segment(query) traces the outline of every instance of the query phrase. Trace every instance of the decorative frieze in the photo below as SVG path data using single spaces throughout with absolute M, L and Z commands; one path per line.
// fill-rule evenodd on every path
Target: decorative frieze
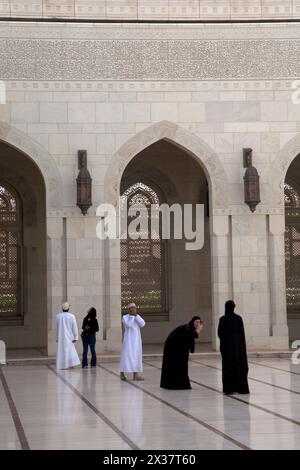
M 229 206 L 229 208 L 223 209 L 213 209 L 213 215 L 247 215 L 251 217 L 251 214 L 249 208 L 245 205 L 236 205 L 234 206 Z M 255 215 L 271 215 L 269 214 L 283 215 L 284 213 L 284 208 L 282 207 L 270 207 L 262 205 L 256 209 Z
M 117 40 L 106 41 L 60 40 L 7 39 L 0 41 L 0 76 L 2 80 L 204 80 L 215 79 L 248 80 L 277 78 L 288 79 L 299 77 L 300 39 L 288 40 L 209 40 L 147 40 L 133 40 L 129 41 Z
M 239 19 L 298 18 L 300 14 L 300 5 L 298 0 L 217 0 L 213 0 L 88 0 L 8 0 L 0 2 L 0 14 L 4 16 L 25 17 L 40 17 L 49 18 L 56 17 L 86 19 L 94 19 L 147 20 L 220 20 Z
M 226 209 L 212 209 L 212 216 L 220 216 L 243 215 L 252 216 L 248 207 L 244 205 L 237 205 L 234 207 L 232 206 Z M 78 218 L 82 218 L 82 215 L 79 210 L 71 208 L 67 208 L 60 211 L 53 211 L 49 210 L 47 213 L 47 217 L 54 218 L 74 217 Z M 257 208 L 255 215 L 279 215 L 283 216 L 284 212 L 283 208 L 276 208 L 264 206 Z M 86 217 L 95 217 L 97 208 L 96 207 L 92 207 Z
M 218 101 L 218 96 L 212 96 L 209 92 L 221 91 L 219 92 L 245 91 L 253 93 L 263 93 L 265 89 L 269 93 L 285 90 L 292 91 L 295 80 L 251 80 L 247 81 L 243 80 L 235 81 L 210 80 L 192 81 L 188 80 L 184 81 L 134 81 L 61 81 L 59 82 L 47 80 L 38 81 L 26 80 L 20 80 L 16 81 L 6 80 L 5 83 L 7 91 L 25 92 L 36 92 L 43 91 L 56 92 L 54 101 L 64 101 L 68 95 L 61 97 L 56 93 L 87 92 L 140 92 L 138 101 L 148 101 L 148 93 L 152 92 L 150 101 L 163 101 L 163 95 L 160 94 L 154 97 L 153 93 L 158 92 L 204 92 L 200 97 L 193 96 L 193 101 Z M 264 101 L 271 100 L 272 96 L 255 94 L 246 96 L 256 101 Z M 100 95 L 91 97 L 91 101 L 105 101 L 105 95 L 100 100 Z M 77 98 L 72 97 L 72 101 L 81 101 Z

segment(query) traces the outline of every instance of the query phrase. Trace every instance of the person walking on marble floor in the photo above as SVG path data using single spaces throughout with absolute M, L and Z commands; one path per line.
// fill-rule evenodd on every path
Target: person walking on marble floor
M 137 307 L 135 303 L 130 303 L 128 307 L 130 313 L 123 315 L 122 321 L 125 328 L 120 360 L 120 379 L 126 381 L 127 379 L 125 373 L 133 373 L 133 380 L 145 380 L 138 374 L 143 372 L 142 353 L 142 342 L 140 329 L 145 326 L 145 322 L 141 316 L 137 312 Z
M 62 312 L 57 314 L 56 319 L 56 340 L 57 344 L 56 367 L 58 369 L 66 369 L 71 368 L 80 364 L 80 360 L 77 352 L 75 346 L 75 344 L 78 339 L 78 330 L 75 315 L 69 312 L 70 305 L 66 301 L 62 306 Z

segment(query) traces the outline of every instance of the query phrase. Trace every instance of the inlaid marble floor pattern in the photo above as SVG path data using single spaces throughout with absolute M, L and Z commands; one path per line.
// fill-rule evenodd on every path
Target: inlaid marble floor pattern
M 228 397 L 222 394 L 221 364 L 220 358 L 191 357 L 189 368 L 192 390 L 182 391 L 167 391 L 159 388 L 161 360 L 147 360 L 144 365 L 145 382 L 121 382 L 118 378 L 118 363 L 102 363 L 95 369 L 75 369 L 67 371 L 56 371 L 53 366 L 40 365 L 0 366 L 0 449 L 105 449 L 109 450 L 150 449 L 182 450 L 189 449 L 237 449 L 300 449 L 300 366 L 292 365 L 288 359 L 262 358 L 249 360 L 249 375 L 250 395 L 235 395 Z

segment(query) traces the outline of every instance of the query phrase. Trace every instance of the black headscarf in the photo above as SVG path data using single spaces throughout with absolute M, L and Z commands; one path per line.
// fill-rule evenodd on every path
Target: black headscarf
M 85 318 L 86 319 L 90 319 L 92 320 L 96 318 L 97 314 L 96 310 L 93 306 L 92 308 L 90 308 Z
M 96 309 L 93 307 L 88 311 L 86 316 L 83 321 L 82 329 L 84 330 L 84 337 L 87 335 L 93 334 L 99 331 L 99 327 L 98 322 L 96 317 L 97 315 Z M 87 330 L 86 326 L 90 327 Z
M 236 306 L 234 302 L 235 301 L 229 300 L 227 302 L 226 300 L 225 307 L 225 315 L 234 313 L 235 306 Z
M 189 327 L 190 330 L 194 331 L 195 329 L 194 323 L 196 320 L 200 320 L 202 319 L 198 316 L 194 316 L 190 322 L 188 323 Z

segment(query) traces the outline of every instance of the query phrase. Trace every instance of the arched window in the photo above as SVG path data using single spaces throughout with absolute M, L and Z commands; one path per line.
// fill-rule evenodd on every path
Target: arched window
M 147 315 L 149 320 L 164 320 L 168 319 L 167 270 L 167 245 L 166 240 L 161 240 L 160 231 L 155 231 L 156 224 L 152 224 L 152 238 L 151 235 L 151 206 L 157 209 L 161 203 L 160 197 L 157 191 L 141 182 L 137 182 L 131 186 L 122 194 L 121 203 L 122 210 L 126 209 L 126 221 L 127 229 L 136 216 L 131 216 L 128 211 L 134 204 L 136 208 L 140 206 L 146 209 L 147 214 L 142 215 L 146 219 L 146 224 L 138 228 L 143 238 L 136 239 L 132 239 L 127 230 L 127 239 L 121 240 L 121 276 L 122 298 L 122 312 L 127 311 L 128 303 L 132 302 L 136 303 L 140 312 Z
M 22 229 L 21 204 L 16 192 L 9 185 L 0 182 L 0 323 L 5 324 L 12 324 L 22 322 L 23 315 L 22 290 L 22 255 L 21 251 L 22 241 Z
M 285 221 L 286 225 L 285 232 L 285 252 L 286 274 L 286 284 L 287 312 L 289 317 L 292 318 L 300 317 L 300 192 L 298 187 L 292 183 L 292 184 L 285 183 L 284 187 L 285 203 Z

